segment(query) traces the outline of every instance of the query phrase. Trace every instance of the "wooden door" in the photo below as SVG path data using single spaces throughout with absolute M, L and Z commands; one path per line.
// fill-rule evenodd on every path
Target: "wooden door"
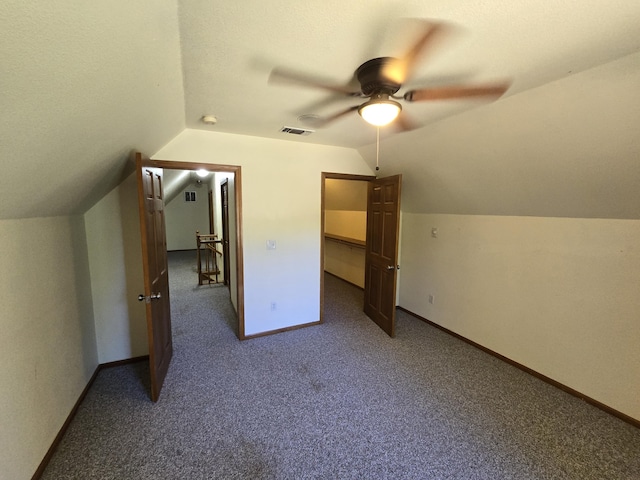
M 214 208 L 213 190 L 209 190 L 208 193 L 208 203 L 209 225 L 209 233 L 214 234 L 215 234 Z
M 142 154 L 136 153 L 136 162 L 142 247 L 144 282 L 144 294 L 138 298 L 146 303 L 146 311 L 150 364 L 151 386 L 151 399 L 157 402 L 172 356 L 172 341 L 167 258 L 163 192 L 163 169 L 145 166 L 149 159 L 143 159 Z
M 222 242 L 223 252 L 224 274 L 224 285 L 230 285 L 230 269 L 229 246 L 229 216 L 228 193 L 228 180 L 226 180 L 221 183 L 221 206 L 222 228 Z
M 367 202 L 367 221 L 365 267 L 365 291 L 364 312 L 386 332 L 391 337 L 395 336 L 395 306 L 399 229 L 400 198 L 401 190 L 401 175 L 372 180 L 369 184 Z

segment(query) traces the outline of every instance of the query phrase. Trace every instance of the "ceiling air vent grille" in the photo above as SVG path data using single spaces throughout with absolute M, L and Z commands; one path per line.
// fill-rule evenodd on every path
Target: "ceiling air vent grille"
M 309 135 L 315 131 L 313 130 L 293 127 L 283 126 L 280 131 L 284 133 L 286 133 L 296 135 Z

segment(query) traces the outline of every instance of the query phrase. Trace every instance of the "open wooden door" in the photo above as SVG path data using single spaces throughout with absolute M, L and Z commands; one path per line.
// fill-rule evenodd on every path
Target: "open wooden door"
M 152 401 L 157 401 L 172 357 L 172 341 L 167 258 L 163 190 L 163 169 L 144 166 L 149 161 L 140 154 L 136 153 L 136 164 L 141 232 L 144 281 L 144 294 L 137 297 L 146 303 L 146 313 L 149 348 Z
M 230 286 L 230 262 L 229 239 L 229 214 L 228 191 L 228 180 L 224 180 L 221 184 L 221 206 L 222 228 L 222 242 L 223 252 L 224 274 L 224 285 Z
M 208 194 L 208 203 L 209 225 L 209 233 L 213 234 L 217 233 L 215 232 L 214 209 L 214 204 L 213 191 L 209 189 Z
M 397 270 L 401 182 L 401 175 L 372 180 L 369 184 L 367 200 L 367 221 L 365 267 L 365 279 L 364 312 L 373 320 L 391 337 L 395 336 L 395 306 Z

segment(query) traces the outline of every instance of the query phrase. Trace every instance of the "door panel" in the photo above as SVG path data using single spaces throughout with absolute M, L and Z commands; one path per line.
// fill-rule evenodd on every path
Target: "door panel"
M 373 320 L 389 335 L 393 337 L 395 333 L 395 300 L 396 292 L 400 205 L 401 183 L 401 175 L 378 179 L 370 181 L 368 193 L 367 220 L 366 256 L 365 265 L 365 294 L 364 311 Z
M 372 220 L 371 231 L 376 232 L 380 231 L 383 227 L 383 217 L 381 212 L 377 211 L 373 211 L 371 214 Z M 382 255 L 382 237 L 379 235 L 374 235 L 371 239 L 371 253 L 378 255 Z M 370 241 L 367 239 L 367 243 Z
M 143 299 L 146 305 L 147 326 L 149 349 L 151 384 L 151 399 L 157 401 L 172 358 L 172 342 L 166 240 L 163 192 L 163 169 L 144 166 L 149 161 L 137 152 L 136 163 L 141 233 L 144 282 L 144 292 Z

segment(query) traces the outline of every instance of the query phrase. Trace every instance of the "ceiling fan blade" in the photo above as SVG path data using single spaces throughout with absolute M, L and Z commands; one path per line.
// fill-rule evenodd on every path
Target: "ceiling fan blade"
M 359 109 L 361 107 L 358 105 L 352 106 L 344 110 L 330 116 L 321 119 L 315 124 L 320 128 L 324 127 L 331 123 L 348 114 Z
M 398 130 L 402 132 L 415 130 L 421 126 L 414 122 L 405 112 L 401 112 L 398 116 L 394 121 L 393 124 L 396 128 Z
M 510 86 L 510 82 L 504 82 L 500 83 L 474 86 L 448 86 L 428 88 L 408 91 L 404 95 L 404 99 L 410 102 L 423 101 L 428 101 L 485 96 L 488 97 L 500 97 L 507 91 Z
M 339 85 L 318 79 L 311 76 L 290 70 L 279 68 L 274 68 L 271 72 L 269 79 L 269 83 L 274 83 L 291 84 L 314 88 L 318 88 L 351 96 L 360 96 L 362 92 L 356 91 L 348 85 Z
M 335 108 L 337 103 L 339 108 L 345 101 L 345 94 L 335 93 L 328 93 L 322 96 L 319 100 L 311 102 L 297 108 L 289 113 L 299 115 L 318 115 L 306 112 L 314 112 L 321 111 L 332 106 Z
M 421 21 L 421 33 L 415 41 L 403 56 L 390 62 L 384 67 L 383 76 L 399 84 L 405 83 L 410 77 L 414 70 L 419 60 L 430 50 L 434 50 L 438 44 L 446 35 L 449 30 L 445 24 L 426 21 Z

